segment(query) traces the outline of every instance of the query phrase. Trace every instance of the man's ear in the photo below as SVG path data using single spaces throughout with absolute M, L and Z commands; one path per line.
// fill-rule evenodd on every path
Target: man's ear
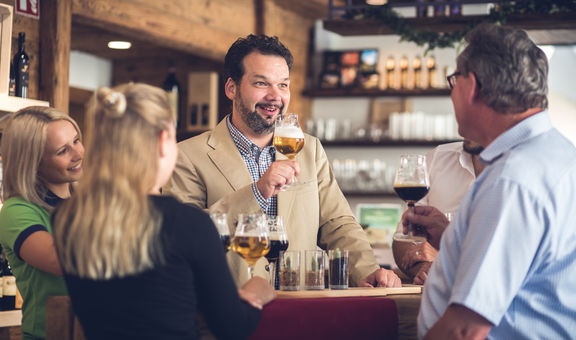
M 466 91 L 467 102 L 472 103 L 478 99 L 478 96 L 480 88 L 478 85 L 477 77 L 476 76 L 473 72 L 469 72 L 468 74 L 468 78 L 466 84 Z
M 160 157 L 164 157 L 165 155 L 165 148 L 167 147 L 166 144 L 170 137 L 169 131 L 165 129 L 160 132 L 159 141 L 159 147 Z
M 237 85 L 234 80 L 231 79 L 233 78 L 228 78 L 225 85 L 225 93 L 227 97 L 231 100 L 234 100 L 235 96 L 236 98 Z

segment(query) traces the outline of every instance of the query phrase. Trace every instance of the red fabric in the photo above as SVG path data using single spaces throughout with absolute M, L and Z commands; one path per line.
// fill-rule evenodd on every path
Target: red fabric
M 261 318 L 257 328 L 250 338 L 251 340 L 312 339 L 316 340 L 325 339 L 335 340 L 340 339 L 352 340 L 359 339 L 365 340 L 374 339 L 396 339 L 398 332 L 398 317 L 396 305 L 393 299 L 369 297 L 345 297 L 341 298 L 281 299 L 277 299 L 266 306 L 263 310 Z

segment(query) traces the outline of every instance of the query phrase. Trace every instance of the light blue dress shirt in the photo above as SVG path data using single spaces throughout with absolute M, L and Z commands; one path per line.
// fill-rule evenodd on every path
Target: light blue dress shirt
M 418 322 L 418 334 L 420 338 L 437 322 L 450 304 L 460 304 L 483 316 L 493 324 L 489 337 L 495 339 L 576 339 L 576 148 L 553 127 L 546 112 L 541 112 L 522 121 L 498 137 L 479 156 L 488 165 L 463 200 L 455 220 L 444 232 L 438 256 L 432 267 L 425 286 Z

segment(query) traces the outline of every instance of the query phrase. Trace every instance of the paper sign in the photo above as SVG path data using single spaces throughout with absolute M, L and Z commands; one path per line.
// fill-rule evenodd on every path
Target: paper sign
M 37 19 L 39 19 L 39 9 L 40 3 L 39 5 L 40 0 L 15 0 L 15 12 L 18 14 L 26 16 Z

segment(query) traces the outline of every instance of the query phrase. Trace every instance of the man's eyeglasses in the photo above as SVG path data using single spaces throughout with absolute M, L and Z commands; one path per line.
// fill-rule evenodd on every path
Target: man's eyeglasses
M 462 74 L 460 73 L 462 72 L 457 71 L 451 74 L 446 77 L 448 83 L 450 87 L 450 89 L 453 89 L 456 83 L 456 77 Z

